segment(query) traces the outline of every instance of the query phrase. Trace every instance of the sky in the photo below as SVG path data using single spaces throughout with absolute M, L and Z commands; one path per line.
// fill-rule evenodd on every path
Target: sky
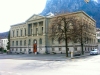
M 0 0 L 0 33 L 5 32 L 10 30 L 10 26 L 15 24 L 24 22 L 34 14 L 38 14 L 41 13 L 45 6 L 46 2 L 46 0 Z
M 43 8 L 44 9 L 46 2 L 46 0 L 0 0 L 0 33 L 5 32 L 10 30 L 10 26 L 15 24 L 24 22 L 34 14 L 38 14 L 38 13 L 42 12 Z

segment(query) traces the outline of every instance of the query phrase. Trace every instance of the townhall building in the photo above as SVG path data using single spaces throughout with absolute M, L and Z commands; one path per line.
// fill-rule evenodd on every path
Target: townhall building
M 11 26 L 10 33 L 10 48 L 11 52 L 16 53 L 24 53 L 28 54 L 29 53 L 33 53 L 37 52 L 42 54 L 46 52 L 50 53 L 54 52 L 59 53 L 64 53 L 66 52 L 65 47 L 65 46 L 64 42 L 60 43 L 56 41 L 52 40 L 49 38 L 47 33 L 49 29 L 48 29 L 50 24 L 50 20 L 54 17 L 47 16 L 33 15 L 33 16 L 28 19 L 28 20 L 23 23 L 18 24 L 14 25 Z M 75 12 L 67 14 L 64 16 L 73 15 L 78 16 L 81 20 L 82 18 L 82 21 L 87 23 L 88 27 L 89 27 L 92 29 L 88 31 L 91 31 L 88 33 L 90 37 L 93 40 L 89 42 L 84 45 L 84 51 L 88 52 L 89 51 L 92 49 L 97 48 L 96 41 L 96 24 L 94 19 L 93 19 L 88 15 L 84 12 L 82 11 L 78 11 L 80 12 Z M 69 49 L 69 51 L 73 49 L 73 47 L 71 43 L 68 43 Z M 81 48 L 80 44 L 76 44 L 77 49 L 75 50 L 81 50 Z

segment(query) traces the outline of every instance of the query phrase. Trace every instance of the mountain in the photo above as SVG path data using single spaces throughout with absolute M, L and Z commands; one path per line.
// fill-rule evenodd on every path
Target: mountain
M 0 37 L 1 39 L 4 38 L 8 38 L 8 33 L 10 32 L 2 32 L 4 33 L 0 33 Z
M 100 3 L 100 0 L 97 0 L 98 3 Z
M 96 27 L 100 28 L 100 20 L 99 22 L 100 18 L 100 0 L 97 1 L 99 2 L 93 1 L 95 0 L 91 0 L 89 1 L 91 2 L 87 3 L 83 0 L 47 0 L 46 5 L 44 9 L 41 13 L 41 15 L 45 15 L 44 16 L 49 13 L 51 12 L 52 13 L 69 12 L 84 11 L 90 16 L 96 20 Z

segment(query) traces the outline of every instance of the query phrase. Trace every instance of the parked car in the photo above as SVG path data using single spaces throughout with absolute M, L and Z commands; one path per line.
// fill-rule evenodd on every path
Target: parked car
M 20 54 L 24 54 L 26 52 L 20 52 Z
M 90 51 L 90 55 L 98 55 L 99 54 L 99 50 L 98 49 L 94 49 Z
M 79 51 L 74 51 L 74 56 L 80 56 L 81 54 L 81 52 Z
M 15 52 L 15 54 L 20 54 L 20 52 Z

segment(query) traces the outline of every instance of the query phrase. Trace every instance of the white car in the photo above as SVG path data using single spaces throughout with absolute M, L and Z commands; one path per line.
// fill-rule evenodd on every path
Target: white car
M 94 49 L 90 51 L 90 55 L 98 55 L 99 54 L 99 50 L 98 49 Z

